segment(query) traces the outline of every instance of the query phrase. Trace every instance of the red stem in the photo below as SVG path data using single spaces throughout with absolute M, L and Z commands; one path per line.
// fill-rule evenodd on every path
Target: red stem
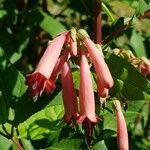
M 102 1 L 98 2 L 95 0 L 95 8 L 94 21 L 94 25 L 95 35 L 96 43 L 101 44 L 102 40 L 102 29 L 101 14 L 101 2 Z
M 12 138 L 13 139 L 11 139 L 13 143 L 17 146 L 18 150 L 24 150 L 22 146 L 20 145 L 19 141 Z

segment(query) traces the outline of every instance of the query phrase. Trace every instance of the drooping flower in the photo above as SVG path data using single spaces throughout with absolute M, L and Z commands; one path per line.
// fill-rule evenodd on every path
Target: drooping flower
M 71 53 L 67 52 L 65 53 L 59 57 L 56 63 L 51 76 L 51 78 L 50 76 L 51 80 L 55 81 L 57 78 L 59 74 L 60 73 L 63 66 L 66 61 L 69 60 L 70 56 L 70 54 Z
M 85 127 L 85 132 L 87 140 L 88 145 L 92 144 L 91 143 L 92 134 L 94 126 L 97 122 L 100 119 L 96 116 L 95 111 L 95 106 L 94 93 L 92 83 L 90 71 L 86 56 L 85 52 L 82 50 L 81 49 L 80 62 L 80 91 L 79 95 L 80 101 L 80 115 L 77 120 L 77 123 L 82 123 Z
M 45 76 L 38 72 L 32 74 L 30 74 L 26 76 L 26 83 L 29 87 L 31 96 L 33 96 L 35 99 L 35 101 L 37 97 L 42 94 L 43 91 L 48 94 L 49 93 L 55 88 L 55 84 L 51 79 L 47 79 Z
M 97 91 L 99 96 L 103 98 L 108 96 L 109 90 L 103 86 L 103 84 L 99 78 L 97 78 Z
M 128 138 L 128 134 L 126 125 L 125 118 L 124 118 L 120 104 L 121 103 L 117 100 L 114 100 L 113 103 L 113 107 L 114 105 L 117 119 L 117 139 L 118 149 L 121 150 L 127 150 L 129 149 Z
M 110 89 L 113 85 L 114 84 L 113 79 L 110 72 L 108 67 L 103 57 L 99 52 L 95 45 L 84 30 L 83 31 L 82 29 L 78 31 L 79 38 L 82 40 L 84 45 L 87 49 L 89 53 L 92 60 L 92 62 L 94 66 L 97 76 L 101 81 L 104 87 Z
M 62 92 L 64 105 L 65 113 L 64 118 L 65 122 L 69 123 L 78 116 L 77 102 L 77 98 L 73 83 L 72 75 L 70 67 L 68 63 L 69 62 L 65 62 L 62 67 L 61 80 L 62 78 Z
M 33 97 L 37 97 L 42 94 L 43 90 L 44 91 L 47 93 L 51 92 L 55 87 L 55 86 L 54 82 L 50 79 L 50 77 L 53 71 L 55 65 L 58 59 L 61 52 L 63 46 L 66 40 L 66 38 L 68 34 L 68 32 L 65 32 L 63 33 L 57 37 L 52 41 L 48 44 L 48 46 L 40 60 L 35 70 L 32 74 L 27 75 L 26 82 L 27 85 L 29 86 L 30 92 Z

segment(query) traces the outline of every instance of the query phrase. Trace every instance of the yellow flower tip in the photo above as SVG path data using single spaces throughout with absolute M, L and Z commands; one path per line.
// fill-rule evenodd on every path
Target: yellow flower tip
M 78 30 L 77 34 L 79 39 L 83 41 L 87 38 L 90 38 L 88 34 L 84 29 L 79 29 L 81 30 Z

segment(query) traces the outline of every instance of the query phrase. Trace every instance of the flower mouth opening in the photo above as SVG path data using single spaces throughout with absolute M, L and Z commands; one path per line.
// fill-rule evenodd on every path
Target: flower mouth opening
M 30 94 L 32 97 L 36 97 L 41 96 L 41 95 L 44 91 L 47 95 L 48 94 L 53 91 L 55 87 L 55 83 L 50 79 L 47 79 L 45 76 L 38 72 L 35 73 L 31 74 L 30 74 L 26 76 L 26 85 L 28 85 L 30 93 Z
M 93 133 L 95 126 L 96 123 L 91 121 L 88 117 L 86 117 L 83 122 L 82 125 L 83 123 L 83 128 L 85 131 L 85 133 L 86 143 L 89 148 L 90 149 L 92 145 L 92 141 Z

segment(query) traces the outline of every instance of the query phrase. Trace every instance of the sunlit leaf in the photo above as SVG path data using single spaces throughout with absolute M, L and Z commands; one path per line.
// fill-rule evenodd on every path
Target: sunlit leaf
M 58 34 L 66 30 L 65 26 L 64 26 L 58 21 L 51 16 L 46 14 L 47 13 L 45 13 L 41 11 L 42 12 L 40 12 L 43 17 L 43 19 L 41 23 L 40 22 L 40 27 L 45 31 L 51 35 L 53 37 L 54 37 Z
M 64 114 L 63 106 L 61 105 L 57 105 L 53 106 L 49 106 L 42 110 L 36 113 L 24 122 L 23 123 L 19 125 L 19 130 L 21 135 L 24 137 L 30 136 L 33 140 L 38 139 L 44 138 L 50 134 L 50 132 L 55 130 L 59 127 L 58 120 L 62 119 L 62 118 Z
M 128 100 L 150 100 L 150 82 L 141 74 L 128 62 L 125 60 L 119 57 L 114 55 L 110 55 L 106 60 L 111 71 L 111 73 L 115 82 L 115 84 L 111 91 L 111 93 L 114 97 L 115 96 L 118 94 L 122 97 Z
M 141 33 L 137 33 L 134 29 L 132 32 L 131 40 L 130 38 L 130 43 L 135 53 L 138 57 L 144 57 L 142 56 L 146 57 L 147 56 L 146 53 L 143 39 L 142 35 L 139 34 Z

